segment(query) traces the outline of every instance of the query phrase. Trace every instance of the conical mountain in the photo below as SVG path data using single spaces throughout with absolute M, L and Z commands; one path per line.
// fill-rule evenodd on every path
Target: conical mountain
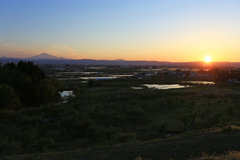
M 53 56 L 49 54 L 45 53 L 40 54 L 32 57 L 25 58 L 29 60 L 45 59 L 58 60 L 62 59 L 63 60 L 67 58 L 65 58 Z

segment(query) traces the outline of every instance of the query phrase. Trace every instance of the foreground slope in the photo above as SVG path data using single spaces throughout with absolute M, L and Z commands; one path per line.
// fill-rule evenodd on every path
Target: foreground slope
M 135 143 L 129 144 L 121 144 L 113 146 L 106 146 L 95 148 L 63 152 L 51 153 L 38 154 L 26 155 L 20 155 L 1 158 L 7 160 L 12 160 L 16 159 L 20 160 L 27 159 L 34 159 L 57 160 L 63 160 L 67 159 L 78 160 L 103 160 L 101 159 L 110 160 L 133 160 L 140 155 L 144 159 L 149 159 L 155 160 L 164 158 L 165 159 L 174 159 L 179 160 L 192 158 L 197 157 L 201 157 L 203 152 L 208 154 L 212 154 L 215 152 L 219 154 L 223 153 L 229 150 L 239 150 L 240 139 L 239 138 L 240 131 L 225 131 L 223 132 L 207 133 L 191 135 L 187 133 L 185 135 L 173 138 L 161 139 L 156 140 L 152 141 Z

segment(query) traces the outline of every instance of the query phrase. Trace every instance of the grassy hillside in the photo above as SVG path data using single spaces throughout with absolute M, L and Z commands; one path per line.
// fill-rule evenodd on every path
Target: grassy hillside
M 200 134 L 190 135 L 186 133 L 181 136 L 173 138 L 161 139 L 157 139 L 153 141 L 139 142 L 138 143 L 122 144 L 110 146 L 103 146 L 95 148 L 74 150 L 73 151 L 59 152 L 51 152 L 39 154 L 27 155 L 22 155 L 6 157 L 1 159 L 8 160 L 18 159 L 21 160 L 26 159 L 30 159 L 59 160 L 69 159 L 78 160 L 100 160 L 104 159 L 108 160 L 112 159 L 121 160 L 133 160 L 139 156 L 143 159 L 149 159 L 155 160 L 162 159 L 174 159 L 178 160 L 189 159 L 196 159 L 200 157 L 205 157 L 205 159 L 212 157 L 207 155 L 213 155 L 215 152 L 215 156 L 226 152 L 230 150 L 239 150 L 240 139 L 239 138 L 239 131 L 223 131 L 225 132 L 220 132 Z

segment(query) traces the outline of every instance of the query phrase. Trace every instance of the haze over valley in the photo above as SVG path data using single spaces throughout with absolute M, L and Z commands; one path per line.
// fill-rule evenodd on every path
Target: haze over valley
M 57 57 L 46 53 L 43 53 L 38 55 L 31 57 L 26 58 L 0 57 L 0 62 L 5 63 L 9 62 L 10 63 L 12 62 L 17 63 L 21 60 L 26 61 L 32 61 L 37 64 L 69 64 L 90 65 L 147 65 L 151 66 L 154 65 L 158 65 L 163 66 L 161 65 L 172 66 L 190 66 L 205 67 L 203 66 L 212 67 L 224 67 L 222 66 L 229 67 L 240 67 L 240 63 L 238 62 L 213 62 L 207 63 L 204 61 L 184 62 L 177 62 L 157 61 L 136 61 L 138 60 L 133 61 L 129 61 L 121 59 L 122 60 L 106 60 L 82 59 L 69 59 L 61 57 Z

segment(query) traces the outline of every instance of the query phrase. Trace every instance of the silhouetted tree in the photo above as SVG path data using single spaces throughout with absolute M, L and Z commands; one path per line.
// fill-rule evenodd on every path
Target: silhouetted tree
M 19 108 L 21 105 L 21 103 L 17 95 L 14 93 L 14 89 L 8 85 L 6 84 L 0 84 L 0 99 L 1 97 L 0 104 L 0 109 L 7 109 L 5 108 L 12 109 Z

